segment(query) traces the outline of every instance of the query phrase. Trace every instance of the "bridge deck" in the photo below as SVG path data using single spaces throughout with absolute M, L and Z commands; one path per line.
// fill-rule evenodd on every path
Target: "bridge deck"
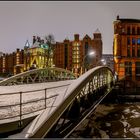
M 29 94 L 28 91 L 30 91 L 41 90 L 47 88 L 46 94 L 47 92 L 47 97 L 49 97 L 58 94 L 59 98 L 58 102 L 55 103 L 58 103 L 59 103 L 60 99 L 64 94 L 69 85 L 74 81 L 72 80 L 68 80 L 66 81 L 53 82 L 43 83 L 28 84 L 22 85 L 4 86 L 0 86 L 0 106 L 4 106 L 14 104 L 19 103 L 20 97 L 19 92 L 28 92 L 22 95 L 22 102 L 30 101 L 33 100 L 40 99 L 44 97 L 44 91 L 30 92 Z M 0 109 L 0 119 L 8 116 L 13 116 L 17 113 L 19 112 L 18 108 L 14 107 L 9 107 L 9 109 L 8 109 L 5 107 Z M 35 101 L 32 105 L 32 106 L 28 104 L 25 106 L 24 107 L 29 110 L 33 110 L 33 108 L 38 107 L 41 105 Z M 5 120 L 0 120 L 0 124 L 13 121 L 17 118 L 16 117 L 14 118 L 13 118 Z M 27 117 L 31 116 L 30 115 L 26 116 Z M 32 114 L 35 115 L 35 114 L 36 113 Z M 56 104 L 54 105 L 57 106 Z M 55 88 L 56 87 L 58 88 Z M 10 94 L 7 94 L 8 93 Z M 16 93 L 18 94 L 15 94 Z M 19 117 L 18 118 L 19 120 Z
M 0 86 L 0 94 L 7 93 L 13 93 L 22 91 L 22 92 L 26 91 L 37 90 L 47 88 L 52 88 L 57 86 L 61 86 L 69 84 L 70 84 L 75 80 L 67 80 L 63 81 L 51 82 L 44 83 L 40 83 L 28 84 L 19 85 L 5 86 Z
M 92 69 L 87 72 L 75 80 L 71 81 L 69 85 L 65 85 L 67 81 L 63 81 L 63 86 L 61 90 L 56 88 L 51 89 L 49 96 L 48 94 L 48 88 L 47 91 L 47 97 L 52 95 L 56 95 L 49 105 L 47 103 L 47 106 L 45 110 L 40 113 L 34 120 L 31 124 L 29 128 L 24 129 L 25 138 L 37 138 L 50 137 L 55 137 L 55 132 L 59 135 L 60 132 L 60 136 L 64 137 L 72 131 L 90 112 L 99 103 L 100 103 L 111 90 L 113 86 L 114 82 L 113 72 L 107 67 L 105 67 L 99 66 Z M 38 99 L 40 97 L 39 93 L 37 92 Z M 69 127 L 68 124 L 72 124 L 72 127 Z M 44 95 L 46 95 L 46 91 L 46 90 L 42 91 L 45 93 Z M 34 86 L 33 88 L 29 90 L 35 90 Z M 83 103 L 87 103 L 88 101 L 88 106 Z M 66 132 L 63 136 L 62 132 Z M 26 96 L 27 101 L 29 97 Z M 67 124 L 67 120 L 68 118 L 69 122 Z M 79 117 L 77 123 L 77 117 Z M 63 123 L 61 119 L 61 117 L 63 119 Z M 45 104 L 46 102 L 46 97 L 45 98 Z M 18 93 L 20 96 L 22 95 Z M 78 114 L 75 112 L 76 110 Z M 53 85 L 55 85 L 54 82 Z M 59 122 L 60 120 L 61 124 Z M 22 131 L 21 134 L 23 134 Z M 66 87 L 65 89 L 63 88 Z M 74 115 L 69 115 L 72 114 Z

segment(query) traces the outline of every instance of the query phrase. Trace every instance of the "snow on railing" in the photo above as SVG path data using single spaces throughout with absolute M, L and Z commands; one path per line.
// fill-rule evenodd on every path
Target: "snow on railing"
M 67 87 L 71 84 L 64 84 L 66 85 L 57 86 L 43 89 L 26 91 L 20 92 L 8 93 L 4 93 L 0 94 L 0 123 L 3 123 L 7 121 L 5 120 L 19 120 L 19 126 L 22 126 L 22 121 L 24 118 L 28 118 L 29 116 L 33 116 L 37 115 L 42 111 L 47 108 L 49 108 L 49 112 L 55 107 L 54 104 L 56 100 L 56 98 L 60 95 L 52 92 L 54 92 L 54 88 L 56 90 L 60 89 L 58 88 L 66 87 L 64 94 L 64 96 L 67 89 Z

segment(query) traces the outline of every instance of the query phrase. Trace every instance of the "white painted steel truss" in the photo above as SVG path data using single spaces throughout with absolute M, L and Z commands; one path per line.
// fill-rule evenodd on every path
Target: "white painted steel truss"
M 11 77 L 3 80 L 0 82 L 0 86 L 7 86 L 14 85 L 25 84 L 36 83 L 49 82 L 54 81 L 71 80 L 76 78 L 76 77 L 73 73 L 67 70 L 59 68 L 53 67 L 46 67 L 48 68 L 39 69 L 35 69 L 24 72 Z

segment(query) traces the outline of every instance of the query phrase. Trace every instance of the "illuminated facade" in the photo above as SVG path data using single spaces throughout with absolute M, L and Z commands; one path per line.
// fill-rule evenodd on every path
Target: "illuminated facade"
M 42 68 L 54 66 L 62 68 L 67 69 L 73 72 L 78 76 L 83 73 L 87 70 L 95 66 L 96 66 L 96 62 L 100 60 L 102 57 L 102 41 L 101 34 L 98 29 L 93 35 L 93 39 L 87 35 L 86 34 L 84 38 L 80 40 L 79 35 L 80 34 L 75 34 L 74 36 L 74 40 L 72 41 L 66 39 L 62 42 L 57 42 L 54 44 L 52 44 L 55 49 L 50 51 L 49 46 L 39 37 L 33 36 L 33 44 L 31 47 L 28 41 L 26 42 L 23 50 L 18 49 L 14 52 L 10 54 L 2 54 L 4 55 L 0 57 L 0 73 L 13 74 L 15 74 L 29 70 L 33 68 Z M 95 51 L 95 56 L 89 56 L 90 51 Z M 86 62 L 89 65 L 85 65 Z
M 33 39 L 33 44 L 31 47 L 28 41 L 26 43 L 23 50 L 17 49 L 16 52 L 14 52 L 10 54 L 3 54 L 0 58 L 0 73 L 11 74 L 17 74 L 30 69 L 37 68 L 43 68 L 47 66 L 52 66 L 53 64 L 53 52 L 50 53 L 50 57 L 47 56 L 48 47 L 47 44 L 45 44 L 43 40 L 42 40 L 38 37 L 34 36 Z M 46 65 L 46 64 L 48 60 L 48 65 Z
M 60 67 L 66 69 L 67 69 L 73 72 L 78 76 L 86 71 L 85 70 L 89 69 L 95 66 L 96 66 L 96 62 L 98 62 L 102 57 L 102 42 L 101 33 L 97 29 L 95 33 L 93 33 L 93 39 L 91 38 L 87 35 L 85 35 L 83 39 L 81 39 L 79 38 L 79 34 L 75 34 L 74 36 L 74 40 L 70 41 L 69 39 L 66 39 L 62 42 L 56 42 L 56 44 L 54 54 L 54 63 L 56 67 Z M 92 51 L 96 52 L 95 53 L 95 56 L 91 56 L 87 55 Z M 88 65 L 84 65 L 86 64 L 84 62 L 88 63 Z
M 117 20 L 115 21 L 114 22 L 114 41 L 113 46 L 114 64 L 114 68 L 117 74 L 118 74 L 118 78 L 120 79 L 124 77 L 132 81 L 135 85 L 136 86 L 140 85 L 140 20 L 136 19 L 129 19 L 119 18 L 119 16 L 117 16 Z
M 41 41 L 35 40 L 31 48 L 28 42 L 28 40 L 26 43 L 24 49 L 24 71 L 28 70 L 33 66 L 35 66 L 37 68 L 45 68 L 47 66 L 52 66 L 53 64 L 53 52 L 51 52 L 51 54 L 49 58 L 47 56 L 48 47 L 47 44 L 45 44 L 43 40 Z M 48 60 L 48 65 L 46 64 L 47 62 Z

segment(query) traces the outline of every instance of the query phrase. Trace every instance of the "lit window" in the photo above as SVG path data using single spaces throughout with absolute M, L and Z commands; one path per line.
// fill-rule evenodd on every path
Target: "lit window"
M 140 44 L 140 38 L 138 38 L 137 43 L 139 46 Z
M 119 66 L 119 67 L 124 68 L 124 63 L 120 63 Z

